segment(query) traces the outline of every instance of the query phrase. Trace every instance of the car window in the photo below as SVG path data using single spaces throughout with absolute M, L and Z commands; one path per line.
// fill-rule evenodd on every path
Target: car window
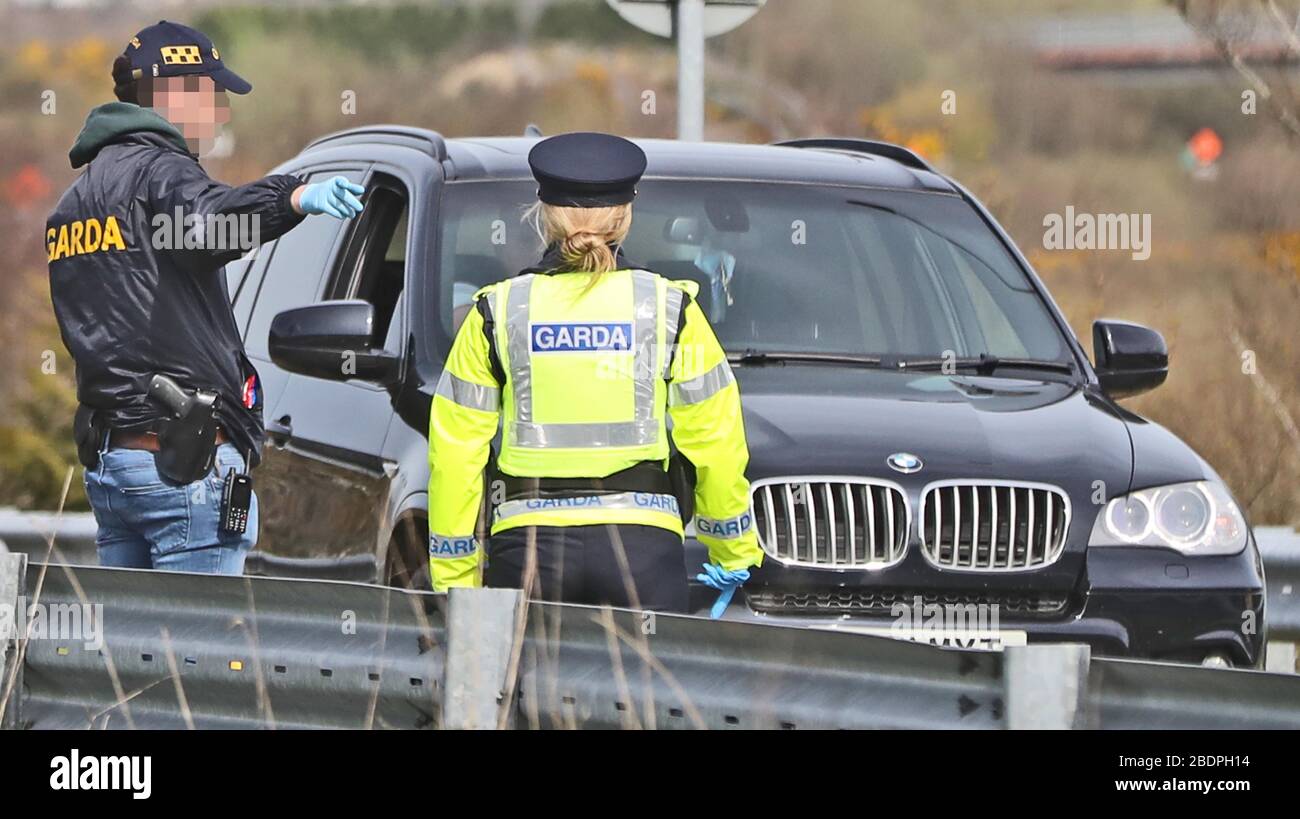
M 1068 360 L 1068 346 L 1043 300 L 995 234 L 966 201 L 950 194 L 774 183 L 646 179 L 639 186 L 631 232 L 623 248 L 631 261 L 667 277 L 694 281 L 699 287 L 698 302 L 729 351 L 818 352 L 935 357 L 951 354 Z M 444 187 L 438 315 L 442 332 L 451 336 L 477 287 L 509 276 L 539 258 L 541 242 L 518 217 L 536 196 L 533 182 L 452 183 Z
M 430 288 L 436 294 L 439 320 L 438 327 L 444 337 L 452 337 L 470 308 L 473 294 L 483 286 L 512 276 L 536 262 L 540 255 L 541 244 L 535 231 L 523 222 L 523 216 L 536 192 L 535 184 L 502 182 L 498 183 L 453 183 L 443 187 L 455 190 L 444 194 L 445 215 L 441 220 L 438 288 Z
M 375 306 L 374 340 L 375 346 L 382 346 L 387 339 L 405 281 L 408 234 L 408 194 L 403 184 L 395 178 L 384 174 L 375 174 L 368 184 L 364 211 L 349 234 L 340 262 L 323 294 L 323 299 L 362 299 Z
M 274 241 L 256 247 L 251 254 L 227 265 L 227 275 L 228 289 L 237 326 L 242 336 L 247 328 L 259 283 L 274 246 Z
M 320 293 L 321 281 L 337 240 L 344 226 L 342 221 L 327 215 L 312 215 L 275 241 L 267 268 L 260 281 L 246 339 L 246 347 L 251 356 L 268 361 L 268 335 L 270 324 L 275 315 L 284 310 L 313 303 Z M 308 178 L 309 182 L 319 181 L 330 176 L 342 175 L 354 182 L 360 182 L 365 174 L 362 170 L 346 171 L 329 170 L 313 173 Z
M 1002 354 L 1017 357 L 1030 356 L 1030 351 L 1026 342 L 1020 338 L 1003 308 L 999 306 L 994 294 L 1003 292 L 1005 285 L 1001 280 L 987 275 L 987 268 L 962 251 L 950 245 L 946 249 L 950 255 L 950 260 L 970 297 L 975 315 L 975 320 L 989 349 L 1002 351 Z

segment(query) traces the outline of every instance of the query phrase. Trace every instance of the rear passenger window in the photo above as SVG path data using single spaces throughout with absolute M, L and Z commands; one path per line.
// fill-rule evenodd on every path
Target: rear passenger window
M 248 272 L 255 261 L 261 246 L 254 248 L 251 252 L 242 257 L 226 264 L 224 271 L 227 282 L 227 291 L 233 301 L 238 298 L 238 294 Z
M 251 254 L 227 265 L 227 275 L 228 291 L 232 304 L 232 308 L 241 337 L 245 334 L 259 283 L 266 267 L 266 263 L 274 249 L 274 241 L 255 248 Z
M 268 267 L 260 282 L 246 340 L 247 353 L 256 358 L 269 361 L 268 336 L 270 323 L 278 312 L 314 303 L 319 296 L 321 281 L 339 236 L 345 225 L 343 221 L 327 215 L 313 215 L 276 240 Z M 309 182 L 318 182 L 335 175 L 343 175 L 351 181 L 360 183 L 364 177 L 364 170 L 340 171 L 318 171 L 309 177 Z

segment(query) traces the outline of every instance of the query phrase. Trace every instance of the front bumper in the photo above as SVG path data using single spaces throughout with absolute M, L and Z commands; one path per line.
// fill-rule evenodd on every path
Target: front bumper
M 1170 550 L 1154 548 L 1109 547 L 1088 549 L 1078 581 L 1071 587 L 1044 588 L 1033 572 L 1007 577 L 932 571 L 916 566 L 852 572 L 779 566 L 769 561 L 729 607 L 724 619 L 831 629 L 888 628 L 899 619 L 890 613 L 890 600 L 912 601 L 914 594 L 924 594 L 926 602 L 1008 601 L 1000 606 L 998 629 L 1024 631 L 1029 642 L 1085 642 L 1098 655 L 1199 662 L 1210 654 L 1221 653 L 1239 667 L 1262 667 L 1265 638 L 1265 603 L 1263 571 L 1253 537 L 1239 555 L 1192 558 Z M 692 584 L 692 610 L 706 614 L 717 594 L 710 589 Z M 778 600 L 794 589 L 803 607 L 772 605 L 774 589 Z M 1025 605 L 1025 599 L 1060 601 L 1060 606 L 1041 604 Z M 868 612 L 859 603 L 866 596 L 879 610 Z M 699 554 L 699 546 L 688 548 L 688 561 Z M 855 611 L 843 612 L 847 600 L 854 601 Z

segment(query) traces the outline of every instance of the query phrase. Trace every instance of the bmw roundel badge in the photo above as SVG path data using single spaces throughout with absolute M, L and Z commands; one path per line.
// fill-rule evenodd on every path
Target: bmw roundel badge
M 904 452 L 899 452 L 888 456 L 887 461 L 888 465 L 896 471 L 907 474 L 915 473 L 921 470 L 923 466 L 922 460 L 918 457 L 910 453 Z

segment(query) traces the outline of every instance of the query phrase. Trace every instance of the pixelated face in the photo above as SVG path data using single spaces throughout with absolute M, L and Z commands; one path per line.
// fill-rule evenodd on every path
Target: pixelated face
M 202 155 L 210 151 L 224 124 L 230 121 L 230 111 L 228 93 L 208 76 L 184 76 L 154 79 L 151 109 L 178 127 L 193 152 Z

